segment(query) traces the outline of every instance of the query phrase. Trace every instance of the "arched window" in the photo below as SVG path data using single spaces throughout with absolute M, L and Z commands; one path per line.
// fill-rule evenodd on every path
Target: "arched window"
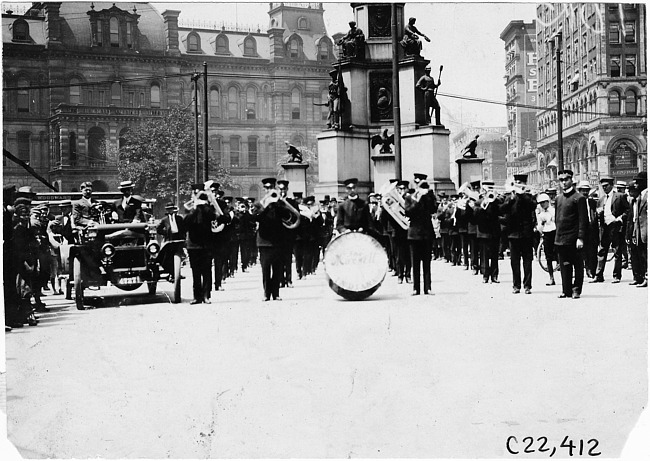
M 300 47 L 298 39 L 294 38 L 290 40 L 289 45 L 289 56 L 292 58 L 298 58 L 300 55 Z
M 75 166 L 77 162 L 77 138 L 75 133 L 70 131 L 69 136 L 69 159 L 71 166 Z
M 223 163 L 222 156 L 222 136 L 212 135 L 210 139 L 210 143 L 212 150 L 213 156 L 217 164 L 221 165 Z
M 319 56 L 319 60 L 325 60 L 329 59 L 330 55 L 330 47 L 328 41 L 324 40 L 321 40 L 318 47 Z
M 609 115 L 616 116 L 620 115 L 620 94 L 616 91 L 611 91 L 608 96 Z
M 247 37 L 244 41 L 244 56 L 256 56 L 257 54 L 256 48 L 256 44 L 255 40 L 251 37 Z
M 17 92 L 17 108 L 18 112 L 30 112 L 30 104 L 29 91 L 27 88 L 30 84 L 24 79 L 19 79 L 16 85 L 20 88 Z
M 29 26 L 27 22 L 23 19 L 18 19 L 12 24 L 13 41 L 29 41 Z
M 238 100 L 239 96 L 237 88 L 231 86 L 228 91 L 228 117 L 231 119 L 235 119 L 239 118 L 239 102 Z
M 30 144 L 31 138 L 31 133 L 26 131 L 18 131 L 17 134 L 17 157 L 26 163 L 29 163 L 31 158 L 30 151 L 31 153 L 31 148 Z
M 110 43 L 111 47 L 119 47 L 119 23 L 117 18 L 113 17 L 111 17 L 109 22 L 110 28 Z
M 258 167 L 258 136 L 249 136 L 247 141 L 248 147 L 248 167 Z
M 300 119 L 300 91 L 296 88 L 294 88 L 291 93 L 291 117 L 294 121 Z
M 302 17 L 298 19 L 298 29 L 305 30 L 309 28 L 309 26 L 307 18 L 303 17 Z
M 126 135 L 129 131 L 129 127 L 126 127 L 119 131 L 118 146 L 120 150 L 126 145 Z
M 188 33 L 187 42 L 187 51 L 190 52 L 201 52 L 200 41 L 198 34 L 194 32 L 193 32 L 189 34 Z
M 218 89 L 212 88 L 209 93 L 210 103 L 209 110 L 210 108 L 210 118 L 220 118 L 221 114 L 220 97 L 220 93 Z
M 227 36 L 223 35 L 221 35 L 216 38 L 215 51 L 218 54 L 229 54 L 229 44 Z
M 111 104 L 115 105 L 119 105 L 121 100 L 121 84 L 118 82 L 114 82 L 111 86 Z
M 634 116 L 637 115 L 636 93 L 632 90 L 627 90 L 625 94 L 625 111 L 626 115 L 630 115 Z
M 240 136 L 231 136 L 229 141 L 230 147 L 230 167 L 240 167 Z
M 160 95 L 160 86 L 156 83 L 155 83 L 151 85 L 150 94 L 150 98 L 151 107 L 154 108 L 160 108 L 161 106 Z
M 256 92 L 254 87 L 248 87 L 246 94 L 246 117 L 248 120 L 252 120 L 256 118 Z
M 69 104 L 81 104 L 80 98 L 81 90 L 80 92 L 79 81 L 77 78 L 73 78 L 70 80 L 69 95 Z
M 105 134 L 103 129 L 99 127 L 93 127 L 88 130 L 87 136 L 88 142 L 88 156 L 90 162 L 101 162 L 105 160 L 104 143 L 105 138 Z

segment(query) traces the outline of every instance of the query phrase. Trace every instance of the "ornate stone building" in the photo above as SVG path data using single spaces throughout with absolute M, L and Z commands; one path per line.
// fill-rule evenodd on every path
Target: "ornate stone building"
M 537 9 L 538 98 L 541 108 L 537 113 L 537 137 L 539 180 L 546 184 L 553 183 L 556 177 L 558 144 L 556 110 L 556 91 L 558 83 L 562 90 L 564 167 L 574 171 L 576 180 L 588 180 L 596 186 L 601 175 L 611 175 L 617 180 L 630 180 L 638 170 L 646 169 L 647 142 L 646 59 L 647 50 L 645 4 L 566 3 L 562 4 L 540 4 Z M 561 30 L 560 50 L 561 82 L 556 77 L 555 34 Z
M 209 155 L 231 172 L 235 186 L 230 194 L 258 197 L 260 179 L 276 175 L 278 161 L 286 156 L 285 140 L 316 151 L 316 135 L 326 127 L 327 109 L 313 104 L 326 101 L 330 70 L 335 59 L 335 48 L 325 29 L 322 3 L 269 3 L 269 24 L 266 30 L 202 23 L 201 27 L 179 22 L 182 11 L 166 10 L 161 13 L 148 3 L 37 2 L 20 14 L 8 11 L 2 13 L 3 55 L 3 146 L 63 191 L 68 191 L 86 180 L 95 181 L 96 190 L 115 190 L 118 182 L 115 153 L 125 132 L 145 119 L 162 116 L 171 106 L 187 107 L 190 118 L 194 88 L 191 74 L 203 71 L 203 61 L 208 65 L 208 109 Z M 10 161 L 3 160 L 4 184 L 29 184 L 42 191 L 43 186 Z M 200 111 L 203 103 L 203 78 L 198 83 Z

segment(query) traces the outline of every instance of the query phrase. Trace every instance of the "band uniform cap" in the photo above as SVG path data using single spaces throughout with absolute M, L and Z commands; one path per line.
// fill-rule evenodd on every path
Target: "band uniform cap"
M 219 190 L 221 186 L 221 184 L 217 182 L 213 181 L 211 185 L 210 186 L 211 189 Z
M 329 75 L 333 77 L 337 75 L 338 74 L 338 70 L 334 69 L 330 71 L 329 70 Z
M 303 200 L 308 203 L 309 202 L 315 202 L 315 196 L 308 196 Z
M 615 183 L 614 182 L 614 178 L 610 176 L 602 176 L 600 179 L 601 184 L 603 182 Z
M 429 65 L 428 64 L 425 68 L 425 71 L 428 70 L 430 71 L 431 70 L 431 66 Z
M 348 24 L 351 26 L 356 26 L 356 21 L 350 21 Z
M 550 187 L 545 190 L 545 191 L 547 194 L 550 193 L 556 193 L 557 191 L 558 190 L 554 187 Z
M 231 196 L 226 196 L 222 199 L 227 203 L 231 203 L 233 199 L 233 197 Z
M 377 194 L 373 192 L 371 192 L 368 194 L 368 198 L 375 197 L 377 196 Z
M 236 197 L 235 200 L 236 202 L 241 203 L 245 203 L 246 201 L 246 199 L 242 197 Z
M 419 184 L 419 188 L 424 189 L 429 189 L 429 184 L 427 183 L 429 182 L 423 181 Z
M 389 179 L 389 184 L 393 184 L 398 182 L 399 180 L 395 178 L 391 179 Z
M 415 189 L 413 188 L 409 188 L 408 191 L 409 194 L 413 194 L 415 193 Z
M 557 174 L 558 176 L 561 175 L 567 175 L 572 177 L 574 176 L 574 172 L 572 170 L 566 169 L 562 169 L 564 170 L 559 170 Z
M 528 178 L 528 175 L 526 174 L 515 174 L 514 176 L 514 180 L 517 181 L 524 183 L 526 183 Z
M 591 186 L 588 180 L 582 180 L 578 183 L 577 188 L 578 189 L 591 189 Z
M 278 180 L 277 183 L 278 186 L 282 186 L 286 188 L 288 188 L 289 184 L 289 181 L 287 180 Z
M 647 171 L 642 171 L 638 173 L 633 177 L 633 180 L 638 180 L 647 181 Z
M 481 181 L 479 180 L 474 181 L 470 182 L 470 186 L 473 188 L 479 188 L 481 185 Z
M 293 192 L 294 199 L 295 198 L 302 198 L 303 196 L 303 192 Z
M 487 181 L 483 181 L 483 185 L 486 186 L 494 186 L 495 184 L 495 182 L 491 180 L 485 180 Z
M 446 196 L 448 195 L 444 192 L 440 192 L 439 195 L 439 197 L 444 198 L 448 197 Z
M 458 199 L 459 197 L 459 195 L 457 194 L 451 194 L 450 198 L 453 199 Z
M 119 190 L 127 189 L 131 189 L 134 188 L 134 185 L 132 181 L 128 180 L 120 182 L 120 183 L 118 187 Z
M 276 178 L 274 178 L 268 177 L 270 178 L 266 178 L 261 181 L 264 186 L 267 187 L 275 187 L 277 181 Z
M 345 188 L 346 187 L 353 187 L 357 185 L 358 181 L 358 179 L 356 178 L 351 178 L 344 181 Z
M 338 203 L 338 198 L 336 197 L 331 197 L 329 200 L 330 204 L 331 203 L 333 202 Z
M 537 197 L 537 203 L 541 203 L 545 201 L 549 201 L 550 203 L 550 197 L 545 193 L 540 193 Z
M 191 185 L 193 191 L 194 190 L 203 190 L 204 188 L 204 184 L 202 183 L 195 183 Z
M 403 187 L 408 188 L 409 184 L 409 182 L 404 180 L 397 182 L 397 187 Z
M 426 180 L 428 176 L 428 175 L 420 173 L 414 173 L 414 179 L 421 180 Z

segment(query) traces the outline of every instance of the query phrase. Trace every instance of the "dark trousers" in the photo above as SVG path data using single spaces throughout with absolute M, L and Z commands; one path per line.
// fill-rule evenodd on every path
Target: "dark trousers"
M 615 222 L 608 225 L 605 225 L 602 234 L 601 242 L 601 247 L 598 253 L 598 263 L 596 277 L 599 278 L 603 278 L 604 271 L 610 246 L 616 249 L 614 260 L 614 264 L 613 277 L 620 280 L 622 272 L 622 254 L 620 242 L 621 240 L 621 222 Z
M 586 237 L 584 241 L 583 254 L 585 269 L 587 275 L 592 277 L 596 274 L 598 261 L 598 237 L 596 232 L 589 230 Z
M 460 246 L 462 258 L 461 260 L 460 258 L 458 264 L 461 264 L 467 267 L 469 266 L 469 234 L 466 232 L 460 232 Z
M 553 274 L 554 261 L 556 261 L 556 248 L 554 243 L 555 239 L 556 231 L 555 230 L 543 233 L 542 239 L 547 268 L 549 273 L 550 279 L 554 279 Z
M 469 247 L 469 252 L 470 258 L 471 268 L 478 271 L 480 267 L 479 263 L 480 257 L 480 253 L 478 247 L 478 241 L 477 234 L 473 233 L 468 233 Z
M 574 245 L 557 245 L 556 248 L 560 265 L 560 269 L 562 282 L 562 290 L 564 295 L 569 296 L 574 292 L 581 294 L 583 285 L 584 275 L 584 265 L 582 251 L 577 249 Z
M 242 271 L 244 271 L 248 268 L 250 264 L 251 254 L 251 243 L 250 239 L 245 239 L 240 242 L 241 262 Z
M 396 241 L 397 274 L 400 279 L 410 278 L 411 272 L 411 262 L 409 246 L 408 240 L 405 234 L 404 235 L 396 236 L 395 243 Z
M 279 290 L 282 277 L 283 259 L 283 252 L 281 247 L 259 247 L 260 261 L 262 271 L 264 294 L 266 299 L 274 298 L 274 299 L 279 297 Z
M 211 291 L 211 271 L 212 255 L 210 249 L 206 248 L 200 249 L 188 249 L 189 257 L 193 280 L 193 294 L 194 300 L 203 301 L 210 299 Z
M 214 260 L 214 284 L 215 290 L 219 290 L 222 284 L 224 278 L 224 274 L 223 270 L 225 262 L 227 258 L 227 248 L 225 244 L 218 244 L 213 246 L 211 256 Z
M 409 240 L 410 254 L 413 273 L 413 290 L 418 293 L 420 293 L 420 273 L 421 265 L 422 263 L 423 281 L 423 288 L 425 293 L 431 290 L 431 240 Z
M 493 281 L 498 279 L 499 271 L 498 262 L 499 260 L 498 256 L 499 252 L 499 240 L 492 238 L 478 238 L 478 244 L 481 255 L 481 271 L 484 280 L 492 279 Z
M 303 240 L 297 240 L 294 244 L 293 248 L 293 252 L 295 256 L 296 265 L 296 269 L 299 279 L 306 275 L 305 270 L 305 262 L 307 242 Z
M 286 286 L 292 283 L 292 276 L 293 254 L 293 248 L 290 244 L 282 249 L 282 265 L 281 286 Z
M 524 289 L 532 289 L 532 271 L 533 249 L 533 243 L 532 239 L 520 238 L 510 238 L 509 242 L 511 265 L 513 276 L 513 288 L 521 289 L 522 283 L 521 270 L 522 260 L 524 273 L 523 282 Z
M 236 270 L 238 265 L 238 261 L 240 241 L 233 239 L 230 243 L 230 250 L 229 259 L 228 272 L 231 277 Z
M 442 252 L 444 259 L 448 262 L 452 261 L 451 260 L 451 240 L 450 236 L 448 232 L 444 233 L 441 232 L 441 236 Z
M 638 246 L 633 243 L 629 244 L 630 252 L 630 260 L 632 267 L 633 277 L 635 281 L 639 283 L 643 282 L 646 277 L 647 271 L 647 245 L 641 242 L 640 241 Z
M 458 233 L 456 234 L 450 234 L 451 248 L 451 260 L 453 265 L 461 265 L 461 251 L 462 253 L 461 244 L 461 237 Z

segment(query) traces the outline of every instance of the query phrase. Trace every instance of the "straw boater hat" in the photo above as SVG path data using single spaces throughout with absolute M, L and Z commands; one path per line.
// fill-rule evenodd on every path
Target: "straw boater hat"
M 119 190 L 132 189 L 134 188 L 134 185 L 132 181 L 128 180 L 121 182 L 118 187 Z

